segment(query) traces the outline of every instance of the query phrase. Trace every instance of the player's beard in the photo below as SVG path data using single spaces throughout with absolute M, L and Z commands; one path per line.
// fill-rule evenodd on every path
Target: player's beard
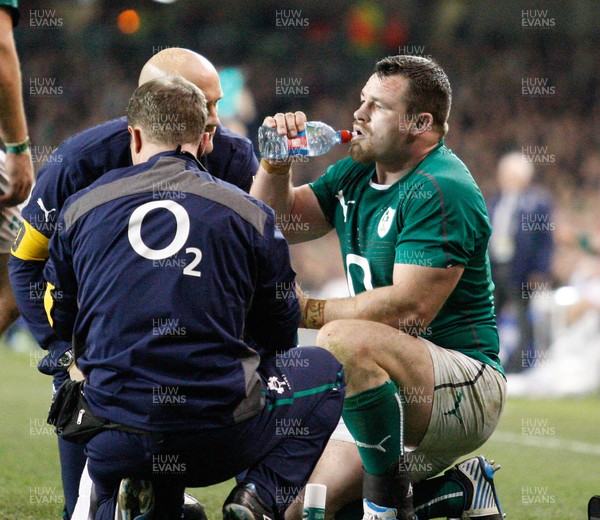
M 374 152 L 372 148 L 369 144 L 365 142 L 367 140 L 363 140 L 355 143 L 351 143 L 349 153 L 353 160 L 360 163 L 370 163 L 375 162 L 375 156 Z
M 401 140 L 400 146 L 393 152 L 393 161 L 385 161 L 390 158 L 388 153 L 385 157 L 381 153 L 377 154 L 369 140 L 365 139 L 350 144 L 349 154 L 355 162 L 367 164 L 383 161 L 392 164 L 398 164 L 402 165 L 411 158 L 410 148 L 416 139 L 414 135 L 407 133 L 400 138 Z

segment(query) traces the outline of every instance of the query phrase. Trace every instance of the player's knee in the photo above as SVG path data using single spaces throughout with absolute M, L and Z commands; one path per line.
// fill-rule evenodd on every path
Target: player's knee
M 345 357 L 345 353 L 347 342 L 344 333 L 343 324 L 345 320 L 336 320 L 326 324 L 320 329 L 316 339 L 316 344 L 332 353 L 339 361 L 343 362 Z
M 344 366 L 347 369 L 354 365 L 360 366 L 366 361 L 372 358 L 373 352 L 373 347 L 366 336 L 356 329 L 355 320 L 337 320 L 328 323 L 321 328 L 317 337 L 317 345 L 331 352 Z
M 317 344 L 320 346 L 334 342 L 347 343 L 349 339 L 356 333 L 356 322 L 359 320 L 343 319 L 335 320 L 325 324 L 319 331 L 317 338 Z

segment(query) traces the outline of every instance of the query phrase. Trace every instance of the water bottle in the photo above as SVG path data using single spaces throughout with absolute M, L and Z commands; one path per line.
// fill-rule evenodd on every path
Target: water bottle
M 284 159 L 288 157 L 296 155 L 311 156 L 317 156 L 325 154 L 336 144 L 349 142 L 356 133 L 345 130 L 335 131 L 329 126 L 321 122 L 311 121 L 306 123 L 306 130 L 299 133 L 297 137 L 291 139 L 286 136 L 280 136 L 276 129 L 264 125 L 259 128 L 259 133 L 258 137 L 260 156 L 265 159 Z
M 307 484 L 305 488 L 305 494 L 303 510 L 303 520 L 324 520 L 325 516 L 326 497 L 327 487 L 322 484 Z

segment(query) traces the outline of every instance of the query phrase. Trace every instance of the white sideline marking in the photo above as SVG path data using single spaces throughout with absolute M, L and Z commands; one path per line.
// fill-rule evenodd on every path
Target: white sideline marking
M 553 437 L 528 436 L 517 434 L 512 432 L 496 431 L 490 439 L 500 442 L 530 446 L 538 448 L 542 448 L 556 450 L 563 450 L 590 455 L 600 456 L 600 445 L 576 441 L 571 441 Z

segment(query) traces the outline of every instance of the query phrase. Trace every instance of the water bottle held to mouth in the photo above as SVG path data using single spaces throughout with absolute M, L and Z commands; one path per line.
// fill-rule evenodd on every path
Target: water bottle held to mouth
M 294 155 L 311 156 L 318 156 L 326 153 L 339 143 L 348 143 L 356 133 L 345 130 L 336 131 L 324 123 L 310 120 L 306 125 L 306 129 L 293 138 L 279 135 L 276 129 L 264 125 L 260 127 L 258 139 L 261 158 L 268 159 L 285 159 Z

